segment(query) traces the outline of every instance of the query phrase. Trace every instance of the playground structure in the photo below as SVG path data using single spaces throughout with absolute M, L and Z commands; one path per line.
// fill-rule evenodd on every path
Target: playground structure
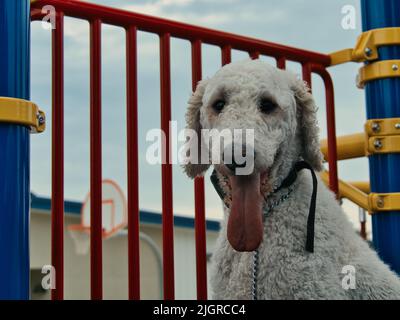
M 4 0 L 0 5 L 0 41 L 9 49 L 0 51 L 0 96 L 15 98 L 0 98 L 0 136 L 2 165 L 0 169 L 0 234 L 2 241 L 0 245 L 0 299 L 29 299 L 29 131 L 43 131 L 45 119 L 36 106 L 29 102 L 30 21 L 41 20 L 44 16 L 42 6 L 51 5 L 56 8 L 56 23 L 52 35 L 52 196 L 52 264 L 56 271 L 56 288 L 52 290 L 52 299 L 63 299 L 64 173 L 64 128 L 64 80 L 63 22 L 64 16 L 87 20 L 90 26 L 90 206 L 91 299 L 102 299 L 102 173 L 101 154 L 101 24 L 108 24 L 124 28 L 126 32 L 127 98 L 126 102 L 128 171 L 128 213 L 129 299 L 140 299 L 139 238 L 137 108 L 137 30 L 160 35 L 161 128 L 166 134 L 167 142 L 163 151 L 168 159 L 170 150 L 171 90 L 170 57 L 170 41 L 172 37 L 191 41 L 193 91 L 202 76 L 202 43 L 221 47 L 221 65 L 229 63 L 233 49 L 247 52 L 253 60 L 262 55 L 275 58 L 278 68 L 284 69 L 288 60 L 302 64 L 302 77 L 312 87 L 311 74 L 318 74 L 322 79 L 325 87 L 327 120 L 327 140 L 320 144 L 330 171 L 322 173 L 322 178 L 339 197 L 345 197 L 372 214 L 374 246 L 383 260 L 399 273 L 400 269 L 400 192 L 400 103 L 396 99 L 400 92 L 400 59 L 400 14 L 394 15 L 393 11 L 400 12 L 400 4 L 395 0 L 374 1 L 362 0 L 363 30 L 356 47 L 327 55 L 154 17 L 73 0 L 43 0 L 29 1 Z M 359 83 L 366 91 L 368 120 L 363 134 L 336 138 L 333 82 L 326 68 L 349 61 L 366 63 L 360 70 Z M 174 299 L 172 164 L 162 164 L 163 278 L 164 299 Z M 204 178 L 197 177 L 194 184 L 197 273 L 197 299 L 207 299 L 206 249 L 205 242 L 205 211 Z M 367 156 L 370 162 L 370 183 L 348 183 L 338 180 L 337 161 Z

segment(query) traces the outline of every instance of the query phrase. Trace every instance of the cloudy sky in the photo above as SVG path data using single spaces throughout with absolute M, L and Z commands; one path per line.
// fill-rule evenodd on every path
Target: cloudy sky
M 331 1 L 309 0 L 146 0 L 92 0 L 91 2 L 217 29 L 302 48 L 326 53 L 353 46 L 360 31 L 360 13 L 358 0 L 339 0 Z M 89 31 L 87 22 L 66 17 L 65 34 L 65 198 L 82 201 L 89 189 Z M 125 38 L 123 29 L 104 25 L 102 42 L 103 92 L 103 177 L 113 179 L 126 191 L 126 150 L 125 101 Z M 158 36 L 139 31 L 138 38 L 139 133 L 140 156 L 140 208 L 160 211 L 161 205 L 161 167 L 149 165 L 145 160 L 146 148 L 151 144 L 145 140 L 147 130 L 159 127 L 159 59 Z M 354 63 L 330 69 L 335 83 L 336 113 L 338 135 L 361 132 L 365 117 L 364 92 L 355 86 L 355 77 L 359 66 Z M 51 120 L 51 70 L 50 31 L 43 29 L 39 21 L 32 24 L 32 100 L 39 104 Z M 171 44 L 172 98 L 173 119 L 178 121 L 178 128 L 183 128 L 186 103 L 191 92 L 190 45 L 185 41 L 173 39 Z M 41 196 L 51 196 L 51 124 L 48 122 L 48 130 L 43 134 L 32 137 L 32 191 Z M 174 165 L 174 206 L 176 214 L 193 215 L 193 186 L 191 181 L 184 176 L 179 165 Z M 343 162 L 339 167 L 341 178 L 354 180 L 366 180 L 368 176 L 368 164 L 366 159 Z M 211 76 L 220 66 L 220 53 L 217 47 L 203 45 L 203 77 Z M 319 117 L 322 137 L 326 136 L 324 92 L 321 80 L 313 76 L 313 92 L 320 108 Z M 206 201 L 208 217 L 221 217 L 221 207 L 216 194 L 207 179 Z M 356 30 L 344 30 L 341 25 L 342 15 L 341 10 L 344 5 L 354 5 L 357 13 Z M 248 54 L 233 51 L 233 60 L 244 59 Z M 290 62 L 288 68 L 299 74 L 301 66 Z

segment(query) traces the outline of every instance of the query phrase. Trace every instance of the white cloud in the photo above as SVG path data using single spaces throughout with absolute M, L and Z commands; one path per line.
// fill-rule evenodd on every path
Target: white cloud
M 193 2 L 193 0 L 159 0 L 152 3 L 138 4 L 125 5 L 121 7 L 122 9 L 152 15 L 156 15 L 158 16 L 163 14 L 166 7 L 173 6 L 180 6 L 187 5 Z
M 164 18 L 176 21 L 199 25 L 202 26 L 215 27 L 219 28 L 234 23 L 252 24 L 257 23 L 272 24 L 289 19 L 288 11 L 280 8 L 273 7 L 269 8 L 268 12 L 262 10 L 257 6 L 244 6 L 236 0 L 228 0 L 218 1 L 218 5 L 232 5 L 224 11 L 214 9 L 210 0 L 204 0 L 196 2 L 197 6 L 200 2 L 203 6 L 203 10 L 201 12 L 189 6 L 184 12 L 181 5 L 187 5 L 195 3 L 190 0 L 160 0 L 152 3 L 123 5 L 122 9 L 135 12 Z M 238 5 L 232 6 L 233 3 Z
M 141 5 L 128 5 L 123 7 L 123 9 L 139 13 L 146 14 L 154 16 L 161 17 L 177 21 L 188 22 L 186 23 L 197 24 L 214 25 L 232 22 L 233 16 L 226 13 L 216 13 L 200 14 L 193 12 L 174 12 L 174 13 L 165 10 L 166 5 L 163 4 L 163 2 L 188 1 L 186 0 L 163 0 L 155 3 L 149 4 L 149 3 Z
M 193 0 L 160 0 L 156 2 L 158 3 L 158 4 L 163 6 L 174 5 L 185 5 L 189 4 L 193 2 Z
M 148 3 L 147 4 L 129 5 L 123 6 L 122 9 L 135 12 L 147 14 L 151 15 L 156 16 L 160 15 L 162 12 L 163 11 L 159 3 Z
M 233 19 L 232 15 L 220 13 L 216 14 L 209 13 L 211 14 L 200 15 L 193 13 L 186 13 L 184 14 L 176 14 L 168 15 L 170 19 L 178 21 L 182 21 L 193 24 L 206 25 L 220 25 L 222 24 L 231 22 Z

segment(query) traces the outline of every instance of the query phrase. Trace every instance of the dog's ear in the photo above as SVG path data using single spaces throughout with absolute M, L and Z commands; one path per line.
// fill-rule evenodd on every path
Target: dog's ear
M 210 164 L 202 164 L 201 157 L 201 151 L 205 146 L 202 140 L 201 129 L 202 129 L 200 121 L 200 111 L 202 104 L 203 95 L 205 91 L 206 83 L 207 85 L 208 80 L 201 80 L 198 84 L 196 89 L 189 100 L 186 115 L 185 117 L 186 121 L 186 129 L 190 129 L 193 133 L 197 134 L 195 138 L 192 137 L 186 141 L 185 146 L 185 150 L 197 150 L 196 154 L 190 154 L 187 162 L 183 165 L 185 173 L 191 178 L 194 178 L 199 175 L 205 172 L 209 168 Z
M 316 106 L 314 99 L 306 82 L 296 79 L 293 90 L 297 105 L 297 110 L 299 122 L 298 125 L 301 133 L 302 143 L 302 158 L 311 165 L 315 170 L 320 171 L 323 169 L 323 157 L 320 150 L 319 129 L 316 114 L 318 109 Z

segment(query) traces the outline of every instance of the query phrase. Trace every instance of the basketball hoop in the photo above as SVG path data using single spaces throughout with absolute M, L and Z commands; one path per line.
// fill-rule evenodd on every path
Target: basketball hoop
M 127 205 L 123 190 L 113 181 L 105 178 L 102 182 L 102 239 L 108 239 L 127 226 Z M 82 206 L 81 213 L 81 224 L 67 226 L 69 233 L 75 244 L 75 250 L 77 254 L 84 255 L 88 253 L 90 246 L 90 234 L 91 230 L 90 225 L 90 193 L 88 193 Z

